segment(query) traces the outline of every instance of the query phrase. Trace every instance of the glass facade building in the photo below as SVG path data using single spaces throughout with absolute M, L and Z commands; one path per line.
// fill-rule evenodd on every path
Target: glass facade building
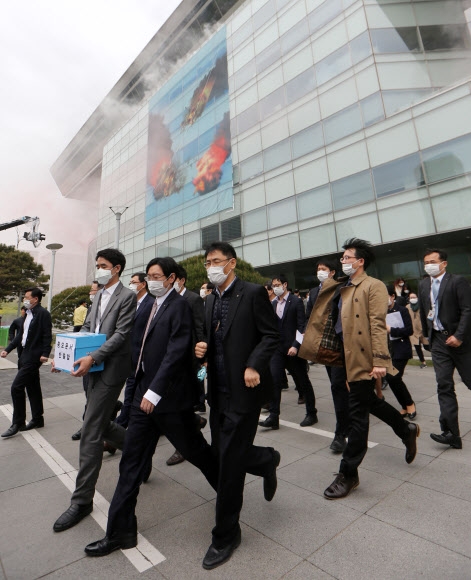
M 358 236 L 377 244 L 378 259 L 375 274 L 388 281 L 400 276 L 413 280 L 420 278 L 423 248 L 431 246 L 449 249 L 452 271 L 471 276 L 471 0 L 247 0 L 239 2 L 215 1 L 186 4 L 171 18 L 189 46 L 183 46 L 176 35 L 161 51 L 161 57 L 137 72 L 142 94 L 135 94 L 128 114 L 101 136 L 102 154 L 96 153 L 94 176 L 98 181 L 97 238 L 90 251 L 114 245 L 115 219 L 109 207 L 128 207 L 122 217 L 120 245 L 128 260 L 127 272 L 142 270 L 152 257 L 169 255 L 178 260 L 200 253 L 204 244 L 217 238 L 232 242 L 240 256 L 268 275 L 284 271 L 294 286 L 305 288 L 312 286 L 317 257 L 335 255 L 348 237 Z M 162 72 L 162 61 L 168 64 L 157 85 L 146 91 L 144 80 L 154 68 Z M 56 172 L 74 164 L 73 157 L 63 155 L 57 162 Z M 77 182 L 85 178 L 84 170 L 74 169 Z M 166 54 L 173 44 L 178 57 Z

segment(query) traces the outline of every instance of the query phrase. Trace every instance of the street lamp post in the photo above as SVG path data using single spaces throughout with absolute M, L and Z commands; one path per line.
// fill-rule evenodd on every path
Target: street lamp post
M 115 241 L 114 248 L 119 249 L 120 227 L 121 216 L 123 215 L 128 208 L 129 207 L 123 207 L 125 208 L 121 210 L 118 206 L 116 210 L 112 208 L 114 207 L 109 206 L 109 208 L 114 214 L 116 218 L 115 239 Z
M 54 277 L 55 257 L 56 252 L 61 249 L 64 245 L 57 243 L 53 243 L 46 246 L 47 249 L 51 250 L 52 254 L 52 259 L 50 279 L 50 283 L 48 301 L 48 306 L 47 308 L 50 314 L 51 311 L 52 301 L 53 281 Z

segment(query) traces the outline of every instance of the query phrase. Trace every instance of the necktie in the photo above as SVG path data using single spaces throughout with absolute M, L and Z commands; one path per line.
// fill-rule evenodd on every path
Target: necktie
M 145 331 L 143 337 L 140 351 L 138 361 L 136 368 L 136 375 L 138 371 L 139 370 L 142 358 L 145 341 L 149 331 L 150 326 L 154 317 L 158 307 L 157 303 L 157 299 L 155 299 L 155 301 L 150 312 Z
M 432 286 L 432 295 L 434 302 L 433 309 L 434 307 L 434 319 L 435 323 L 440 330 L 443 330 L 443 327 L 438 318 L 438 309 L 439 311 L 438 297 L 440 286 L 440 280 L 436 279 L 433 279 Z

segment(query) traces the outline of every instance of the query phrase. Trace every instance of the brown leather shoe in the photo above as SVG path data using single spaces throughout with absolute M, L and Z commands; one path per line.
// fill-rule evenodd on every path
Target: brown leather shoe
M 166 461 L 167 466 L 172 466 L 180 463 L 185 461 L 185 458 L 180 454 L 178 450 L 175 450 L 175 451 L 171 457 Z
M 417 439 L 420 434 L 420 428 L 418 424 L 414 423 L 408 423 L 408 435 L 402 440 L 406 448 L 405 461 L 409 464 L 413 462 L 416 456 L 417 450 Z
M 358 476 L 352 477 L 347 477 L 342 473 L 337 473 L 335 479 L 332 483 L 324 492 L 324 498 L 331 500 L 340 499 L 346 497 L 354 489 L 359 486 L 359 480 Z
M 110 455 L 114 455 L 115 454 L 117 449 L 105 441 L 104 443 L 104 447 L 103 451 L 105 452 L 105 451 L 109 453 Z

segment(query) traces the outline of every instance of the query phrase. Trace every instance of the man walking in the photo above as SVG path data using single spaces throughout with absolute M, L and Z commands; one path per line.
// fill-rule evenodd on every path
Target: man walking
M 367 275 L 365 270 L 375 258 L 370 243 L 357 238 L 345 241 L 343 257 L 341 259 L 343 273 L 349 277 L 347 284 L 340 289 L 337 308 L 338 314 L 334 330 L 343 342 L 346 372 L 349 389 L 349 416 L 350 424 L 347 444 L 344 450 L 338 474 L 333 482 L 324 492 L 325 499 L 339 499 L 345 497 L 359 485 L 358 469 L 367 451 L 369 424 L 369 412 L 389 425 L 406 446 L 405 460 L 410 464 L 415 458 L 417 450 L 416 440 L 420 432 L 419 426 L 406 421 L 397 410 L 375 394 L 375 380 L 393 372 L 387 341 L 386 316 L 388 304 L 388 297 L 385 285 L 380 281 Z
M 462 449 L 458 417 L 458 407 L 453 378 L 454 370 L 457 369 L 465 385 L 471 390 L 471 287 L 464 277 L 447 273 L 447 253 L 439 249 L 431 249 L 426 251 L 424 258 L 424 268 L 429 277 L 421 281 L 419 291 L 420 314 L 424 336 L 428 337 L 436 377 L 438 398 L 440 409 L 440 420 L 441 434 L 429 434 L 434 441 L 458 449 Z
M 77 360 L 74 364 L 80 367 L 70 375 L 80 377 L 88 373 L 92 366 L 104 362 L 104 370 L 90 373 L 86 408 L 82 428 L 80 442 L 80 465 L 76 480 L 76 487 L 71 499 L 71 505 L 57 520 L 53 526 L 54 532 L 61 532 L 74 526 L 92 511 L 95 489 L 102 463 L 104 439 L 115 447 L 122 449 L 126 430 L 110 420 L 123 385 L 131 370 L 130 334 L 136 309 L 136 294 L 122 285 L 119 279 L 125 267 L 126 259 L 118 249 L 103 249 L 96 254 L 96 281 L 105 287 L 96 295 L 91 311 L 82 328 L 82 332 L 94 332 L 106 335 L 106 342 L 96 350 Z
M 13 340 L 1 354 L 2 358 L 6 357 L 12 350 L 21 346 L 22 350 L 18 363 L 18 372 L 11 386 L 11 393 L 13 405 L 13 415 L 12 426 L 0 436 L 6 438 L 10 437 L 21 431 L 44 427 L 44 413 L 39 371 L 41 364 L 47 362 L 51 350 L 52 336 L 52 325 L 50 313 L 40 305 L 43 295 L 41 288 L 34 287 L 25 291 L 24 304 L 26 311 L 26 316 L 22 327 Z M 30 422 L 26 425 L 26 404 L 25 389 L 30 402 L 32 418 Z

